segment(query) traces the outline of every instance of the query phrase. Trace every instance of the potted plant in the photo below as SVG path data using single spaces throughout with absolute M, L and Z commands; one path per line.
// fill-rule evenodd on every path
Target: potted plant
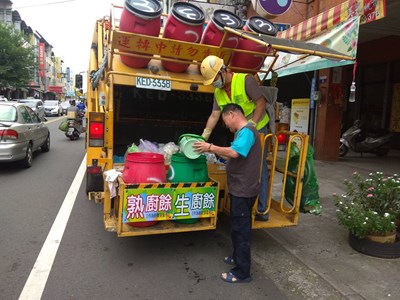
M 400 177 L 396 174 L 386 177 L 382 172 L 370 173 L 368 178 L 364 179 L 356 171 L 353 175 L 353 181 L 345 180 L 345 193 L 340 196 L 334 194 L 335 205 L 337 208 L 337 215 L 339 223 L 347 228 L 349 231 L 351 238 L 362 239 L 366 239 L 373 242 L 392 243 L 396 243 L 396 222 L 400 217 Z

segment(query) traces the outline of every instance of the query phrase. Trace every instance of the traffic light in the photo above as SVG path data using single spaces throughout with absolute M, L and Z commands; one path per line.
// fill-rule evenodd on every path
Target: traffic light
M 82 87 L 82 84 L 83 76 L 79 74 L 76 74 L 75 77 L 75 87 L 79 89 L 83 88 Z

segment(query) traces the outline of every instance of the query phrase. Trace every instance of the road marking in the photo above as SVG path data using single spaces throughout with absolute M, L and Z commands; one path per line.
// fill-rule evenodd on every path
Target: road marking
M 37 259 L 21 293 L 19 299 L 22 300 L 36 300 L 41 298 L 42 294 L 50 272 L 57 252 L 60 244 L 69 218 L 82 182 L 85 174 L 86 164 L 86 154 L 83 160 L 69 189 L 55 220 L 44 243 Z

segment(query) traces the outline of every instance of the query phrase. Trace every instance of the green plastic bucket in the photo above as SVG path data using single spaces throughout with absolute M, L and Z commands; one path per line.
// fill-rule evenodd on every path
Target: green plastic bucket
M 208 172 L 206 159 L 203 155 L 195 159 L 190 159 L 181 153 L 174 153 L 171 158 L 171 163 L 168 172 L 168 178 L 169 182 L 204 182 L 208 181 Z
M 208 181 L 208 173 L 206 157 L 203 155 L 195 159 L 191 159 L 187 158 L 183 153 L 177 153 L 172 155 L 171 159 L 171 163 L 168 172 L 168 178 L 169 182 L 204 182 Z M 192 224 L 197 222 L 200 220 L 197 218 L 187 219 L 175 220 L 175 222 L 185 224 Z

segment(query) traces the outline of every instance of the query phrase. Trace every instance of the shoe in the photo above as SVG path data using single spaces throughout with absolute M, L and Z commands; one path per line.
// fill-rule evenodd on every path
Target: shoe
M 268 221 L 269 219 L 269 212 L 265 214 L 256 214 L 255 216 L 255 220 L 258 221 Z
M 246 277 L 248 278 L 241 279 L 237 277 L 232 273 L 230 272 L 225 272 L 227 273 L 222 273 L 220 278 L 224 281 L 230 283 L 244 283 L 249 282 L 253 279 L 250 277 Z

